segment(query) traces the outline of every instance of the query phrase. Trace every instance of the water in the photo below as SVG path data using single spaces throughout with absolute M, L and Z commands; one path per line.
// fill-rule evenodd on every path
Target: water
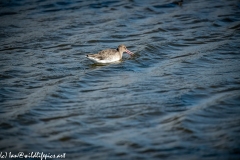
M 24 153 L 35 152 L 41 152 L 55 154 L 66 153 L 66 159 L 120 159 L 240 159 L 240 153 L 240 62 L 240 4 L 239 0 L 217 1 L 209 0 L 199 1 L 184 0 L 182 6 L 166 0 L 160 1 L 137 1 L 133 0 L 115 1 L 106 0 L 102 1 L 62 1 L 13 0 L 0 2 L 0 122 L 0 152 Z M 115 48 L 120 44 L 125 44 L 129 50 L 135 53 L 135 57 L 129 57 L 126 53 L 120 63 L 97 66 L 83 56 L 87 54 L 94 53 L 107 48 Z

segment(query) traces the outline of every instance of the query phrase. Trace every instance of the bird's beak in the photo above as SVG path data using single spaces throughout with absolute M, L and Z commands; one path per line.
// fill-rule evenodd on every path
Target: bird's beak
M 126 49 L 126 51 L 128 54 L 132 56 L 133 55 L 135 54 L 130 51 Z

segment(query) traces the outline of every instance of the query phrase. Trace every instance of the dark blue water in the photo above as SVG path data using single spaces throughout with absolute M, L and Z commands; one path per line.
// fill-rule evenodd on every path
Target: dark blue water
M 133 0 L 113 1 L 108 0 L 98 1 L 62 1 L 12 0 L 10 1 L 0 1 L 0 152 L 24 153 L 37 152 L 56 154 L 66 153 L 66 159 L 100 159 L 104 160 L 163 159 L 180 159 L 240 159 L 240 15 L 240 2 L 236 0 L 221 1 L 205 0 L 201 1 L 193 0 L 186 0 L 180 5 L 169 0 L 159 1 L 155 0 L 137 1 Z M 135 57 L 124 56 L 122 61 L 118 63 L 98 66 L 85 58 L 85 54 L 94 53 L 107 48 L 115 48 L 120 44 L 125 44 L 129 50 L 135 53 Z

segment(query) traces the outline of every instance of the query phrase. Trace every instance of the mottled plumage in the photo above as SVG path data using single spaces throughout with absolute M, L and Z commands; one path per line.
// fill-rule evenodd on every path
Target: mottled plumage
M 125 45 L 119 45 L 117 49 L 108 49 L 101 51 L 96 54 L 90 54 L 86 56 L 89 59 L 97 63 L 110 63 L 118 61 L 122 59 L 122 56 L 124 52 L 126 52 L 130 55 L 133 55 L 133 53 L 128 50 L 127 49 Z

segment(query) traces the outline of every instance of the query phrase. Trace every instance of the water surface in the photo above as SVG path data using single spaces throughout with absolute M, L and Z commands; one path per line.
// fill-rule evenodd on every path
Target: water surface
M 240 51 L 240 3 L 236 0 L 221 1 L 205 0 L 201 1 L 193 0 L 185 0 L 181 6 L 168 0 L 158 1 L 154 0 L 138 1 L 133 0 L 115 1 L 106 0 L 100 1 L 49 1 L 25 0 L 19 1 L 0 1 L 0 124 L 0 150 L 4 152 L 28 152 L 66 153 L 67 159 L 132 159 L 240 159 L 240 153 Z M 94 53 L 107 48 L 116 48 L 120 44 L 125 44 L 129 50 L 135 53 L 135 57 L 124 56 L 122 61 L 118 63 L 98 66 L 85 58 L 85 54 Z

